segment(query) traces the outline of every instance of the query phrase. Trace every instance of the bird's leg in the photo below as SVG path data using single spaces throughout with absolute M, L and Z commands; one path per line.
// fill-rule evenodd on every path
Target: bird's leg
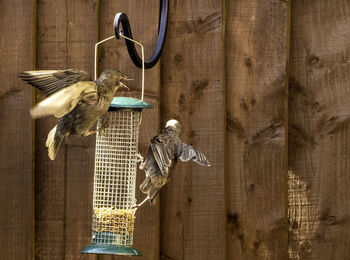
M 100 130 L 99 135 L 103 135 L 104 134 L 104 130 L 109 127 L 109 123 L 110 121 L 107 113 L 106 113 L 102 115 L 101 120 L 101 128 L 98 130 Z
M 107 113 L 106 113 L 102 115 L 101 120 L 101 127 L 99 129 L 93 130 L 87 132 L 82 136 L 88 136 L 92 134 L 99 133 L 101 135 L 102 135 L 106 127 L 107 128 L 109 125 L 109 118 Z
M 136 209 L 143 205 L 148 199 L 149 201 L 149 196 L 147 196 L 141 203 L 137 204 L 133 207 L 132 208 L 132 209 Z
M 104 113 L 101 117 L 101 124 L 102 128 L 107 128 L 109 125 L 110 120 L 109 119 L 108 113 Z
M 105 129 L 103 128 L 99 128 L 101 129 L 92 130 L 87 132 L 82 135 L 84 136 L 88 136 L 99 132 Z

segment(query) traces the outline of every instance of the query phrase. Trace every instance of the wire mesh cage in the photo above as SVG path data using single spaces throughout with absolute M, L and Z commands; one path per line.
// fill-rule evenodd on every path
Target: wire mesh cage
M 95 164 L 94 179 L 93 202 L 92 231 L 92 244 L 83 249 L 82 253 L 137 255 L 142 254 L 137 250 L 132 248 L 135 217 L 135 211 L 133 208 L 136 204 L 136 198 L 135 194 L 136 186 L 136 178 L 138 154 L 138 147 L 139 127 L 141 120 L 142 109 L 151 107 L 146 102 L 131 98 L 120 98 L 114 98 L 108 113 L 109 126 L 105 130 L 103 134 L 96 136 Z M 96 127 L 101 128 L 101 119 Z

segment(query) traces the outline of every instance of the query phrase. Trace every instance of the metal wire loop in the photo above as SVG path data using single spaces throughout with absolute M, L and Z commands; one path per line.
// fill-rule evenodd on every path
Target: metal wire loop
M 129 41 L 138 44 L 141 48 L 141 54 L 142 52 L 141 59 L 142 76 L 142 90 L 141 99 L 143 102 L 144 96 L 144 71 L 145 67 L 144 56 L 144 47 L 141 43 L 134 40 L 123 35 L 123 31 L 121 29 L 119 36 L 123 38 L 128 42 Z
M 160 5 L 160 21 L 159 26 L 158 37 L 156 45 L 152 55 L 144 64 L 144 69 L 149 69 L 153 67 L 158 61 L 162 51 L 165 39 L 167 26 L 168 6 L 168 0 L 161 0 Z M 117 13 L 114 20 L 114 25 L 115 37 L 120 40 L 120 23 L 123 29 L 123 35 L 129 39 L 133 39 L 129 21 L 128 16 L 124 13 Z M 126 45 L 131 59 L 136 66 L 140 68 L 142 67 L 142 60 L 138 54 L 135 47 L 134 42 L 125 39 Z
M 123 33 L 121 29 L 120 32 L 119 36 L 123 38 L 125 38 L 126 41 L 129 41 L 138 44 L 141 48 L 141 63 L 142 73 L 142 77 L 141 81 L 142 85 L 141 99 L 143 102 L 144 96 L 144 68 L 145 70 L 144 61 L 144 46 L 139 42 L 125 36 L 124 37 Z M 112 39 L 114 39 L 114 36 L 111 36 L 95 44 L 95 49 L 94 68 L 94 80 L 98 79 L 97 78 L 98 64 L 98 47 L 100 44 Z

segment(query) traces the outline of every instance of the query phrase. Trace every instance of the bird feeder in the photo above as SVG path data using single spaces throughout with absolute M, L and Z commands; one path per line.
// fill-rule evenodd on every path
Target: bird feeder
M 92 244 L 84 248 L 81 253 L 108 254 L 133 255 L 142 255 L 137 249 L 132 248 L 135 217 L 135 211 L 133 208 L 136 204 L 135 189 L 136 191 L 136 177 L 138 156 L 138 140 L 142 109 L 152 107 L 143 101 L 137 99 L 125 97 L 115 97 L 110 106 L 108 113 L 109 125 L 105 130 L 103 134 L 98 134 L 96 138 L 95 163 L 93 197 L 92 238 Z M 98 123 L 98 129 L 101 125 L 101 119 Z
M 151 106 L 143 101 L 144 95 L 144 70 L 152 68 L 157 62 L 160 56 L 165 39 L 168 8 L 168 0 L 162 0 L 160 5 L 161 11 L 158 39 L 153 53 L 150 59 L 145 62 L 143 45 L 132 38 L 131 30 L 127 15 L 123 13 L 117 13 L 114 20 L 114 30 L 115 34 L 95 44 L 95 57 L 94 76 L 96 81 L 98 68 L 97 56 L 98 52 L 98 45 L 114 38 L 124 38 L 130 57 L 136 66 L 142 69 L 142 85 L 141 100 L 127 97 L 115 97 L 109 107 L 108 114 L 109 126 L 105 129 L 103 134 L 98 134 L 96 138 L 93 202 L 92 231 L 92 243 L 81 250 L 81 253 L 130 255 L 141 255 L 140 251 L 132 247 L 135 218 L 136 194 L 136 178 L 138 155 L 138 141 L 142 110 Z M 137 53 L 134 44 L 141 46 L 141 59 Z M 97 128 L 101 128 L 102 122 L 101 118 L 98 122 Z M 123 30 L 119 29 L 122 24 Z

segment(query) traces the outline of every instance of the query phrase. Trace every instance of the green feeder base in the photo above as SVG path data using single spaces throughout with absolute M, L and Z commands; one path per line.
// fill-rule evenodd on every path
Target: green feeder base
M 130 247 L 114 245 L 96 244 L 92 244 L 88 246 L 87 246 L 81 250 L 81 253 L 96 254 L 106 254 L 119 255 L 136 256 L 140 256 L 142 255 L 140 251 L 134 248 Z

